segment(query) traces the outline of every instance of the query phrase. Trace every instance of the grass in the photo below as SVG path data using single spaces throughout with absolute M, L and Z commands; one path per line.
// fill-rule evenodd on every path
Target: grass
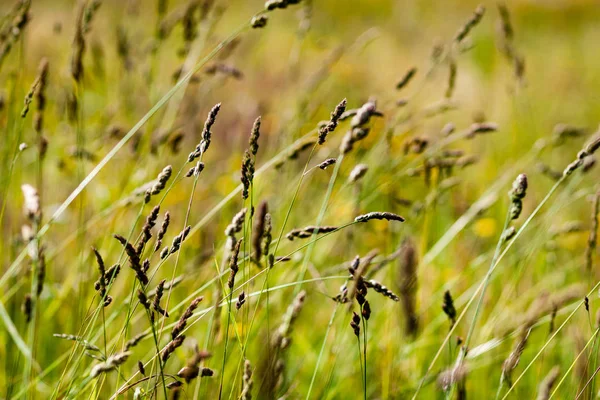
M 159 0 L 96 1 L 11 1 L 0 4 L 0 288 L 0 390 L 2 398 L 228 398 L 385 399 L 408 398 L 596 398 L 598 391 L 598 328 L 597 172 L 599 61 L 591 49 L 600 38 L 595 27 L 599 12 L 591 0 L 557 2 L 552 6 L 519 0 L 502 4 L 469 1 L 347 2 L 300 0 L 239 1 Z M 527 192 L 516 194 L 511 184 L 519 174 L 527 175 Z M 457 313 L 450 320 L 441 307 L 450 292 Z M 159 244 L 157 234 L 167 210 L 171 223 Z M 173 172 L 157 186 L 157 177 L 168 164 Z M 519 354 L 507 373 L 505 361 L 514 350 Z M 154 303 L 158 283 L 166 281 L 163 296 Z M 106 271 L 118 263 L 121 271 L 109 277 Z M 148 218 L 154 206 L 161 206 L 156 219 Z M 335 160 L 326 169 L 316 168 L 327 159 Z M 260 137 L 252 126 L 260 115 Z M 510 216 L 515 207 L 523 207 L 517 219 Z M 237 262 L 231 262 L 239 239 Z

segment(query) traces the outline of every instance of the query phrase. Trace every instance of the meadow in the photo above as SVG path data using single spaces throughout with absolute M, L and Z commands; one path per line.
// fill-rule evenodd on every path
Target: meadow
M 600 113 L 600 58 L 598 54 L 600 9 L 594 0 L 410 1 L 376 0 L 3 0 L 0 11 L 0 399 L 523 399 L 590 399 L 600 397 L 600 259 L 598 248 Z

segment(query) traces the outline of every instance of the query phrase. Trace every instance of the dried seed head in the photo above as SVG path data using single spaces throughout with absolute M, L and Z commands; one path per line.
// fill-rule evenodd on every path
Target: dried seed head
M 194 310 L 198 307 L 199 303 L 203 300 L 202 296 L 193 300 L 183 314 L 178 322 L 174 327 L 171 333 L 172 339 L 174 342 L 178 338 L 185 328 L 187 321 L 193 314 Z
M 498 124 L 491 122 L 478 122 L 480 123 L 475 123 L 471 125 L 467 132 L 466 137 L 469 139 L 475 138 L 474 137 L 479 134 L 484 134 L 498 131 Z
M 180 347 L 185 339 L 185 335 L 179 335 L 168 343 L 163 350 L 162 359 L 163 363 L 167 360 L 172 353 L 179 347 Z
M 300 0 L 267 0 L 265 3 L 265 10 L 270 11 L 272 11 L 279 8 L 279 9 L 283 9 L 287 8 L 288 5 L 294 5 L 300 3 Z
M 351 322 L 350 321 L 350 326 L 352 327 L 354 334 L 358 337 L 360 337 L 360 323 L 361 319 L 359 315 L 355 312 L 353 312 L 353 316 Z
M 238 297 L 238 299 L 236 303 L 236 309 L 239 310 L 243 305 L 246 301 L 246 298 L 245 293 L 243 290 Z
M 268 210 L 268 205 L 266 201 L 264 201 L 259 204 L 253 231 L 254 233 L 252 240 L 252 244 L 254 252 L 254 258 L 258 264 L 262 256 L 263 235 L 265 235 L 266 217 Z
M 323 170 L 324 170 L 329 166 L 335 164 L 337 160 L 334 158 L 328 158 L 319 164 L 318 167 Z
M 362 316 L 366 319 L 364 320 L 369 320 L 371 313 L 370 303 L 367 301 L 365 301 L 362 308 Z
M 254 16 L 251 21 L 251 27 L 256 29 L 257 28 L 261 28 L 265 27 L 268 21 L 268 17 L 264 15 L 257 15 L 259 16 Z
M 359 181 L 366 174 L 368 170 L 368 166 L 365 164 L 359 164 L 354 167 L 349 176 L 348 180 L 351 184 L 352 183 Z
M 586 132 L 585 128 L 562 123 L 555 125 L 552 135 L 552 142 L 554 146 L 558 146 L 564 143 L 566 140 L 583 136 Z
M 455 126 L 453 123 L 449 122 L 443 127 L 441 131 L 441 135 L 445 137 L 450 135 L 451 134 L 455 131 Z
M 249 144 L 249 149 L 252 154 L 252 155 L 256 156 L 259 147 L 258 142 L 260 135 L 261 118 L 259 115 L 254 122 L 250 137 Z
M 131 354 L 131 352 L 127 352 L 118 353 L 109 357 L 105 362 L 95 365 L 92 369 L 90 373 L 90 377 L 94 378 L 98 376 L 102 373 L 105 373 L 115 369 L 126 361 Z
M 362 215 L 356 217 L 354 221 L 357 222 L 366 222 L 375 219 L 379 220 L 398 221 L 403 222 L 406 220 L 399 215 L 388 212 L 371 212 L 366 214 Z
M 443 312 L 447 315 L 451 323 L 451 327 L 456 323 L 456 319 L 457 313 L 454 304 L 453 299 L 449 291 L 447 290 L 444 294 L 444 296 L 442 308 Z
M 559 376 L 560 372 L 560 368 L 558 366 L 554 366 L 539 385 L 538 392 L 537 400 L 547 400 L 550 398 L 551 390 Z
M 249 194 L 249 190 L 251 185 L 253 181 L 255 169 L 254 165 L 254 161 L 250 154 L 249 150 L 245 150 L 242 160 L 241 173 L 241 181 L 243 186 L 242 193 L 242 197 L 244 200 L 248 198 Z
M 325 143 L 327 135 L 333 132 L 337 126 L 338 123 L 346 108 L 347 100 L 343 99 L 336 107 L 331 114 L 330 119 L 326 124 L 319 128 L 319 133 L 318 144 L 321 145 Z
M 164 237 L 166 233 L 170 223 L 170 214 L 167 210 L 167 212 L 165 212 L 164 218 L 160 228 L 157 234 L 156 244 L 154 249 L 155 253 L 160 248 L 162 244 L 162 240 Z
M 455 88 L 457 71 L 457 67 L 456 63 L 453 58 L 450 58 L 449 62 L 449 66 L 448 81 L 447 88 L 445 94 L 445 98 L 449 100 L 452 96 Z
M 511 373 L 517 366 L 520 360 L 520 358 L 526 346 L 528 338 L 530 333 L 530 329 L 524 329 L 519 336 L 516 341 L 511 352 L 503 364 L 502 371 L 504 378 L 508 381 L 509 387 L 512 386 Z
M 152 209 L 150 213 L 147 217 L 144 225 L 142 228 L 142 234 L 136 248 L 136 251 L 141 258 L 143 250 L 147 242 L 151 239 L 152 235 L 151 230 L 156 225 L 156 221 L 158 217 L 160 210 L 160 206 L 157 205 Z
M 230 269 L 230 275 L 228 281 L 228 286 L 231 292 L 233 289 L 236 275 L 239 270 L 238 263 L 238 258 L 242 239 L 239 239 L 235 245 L 231 256 L 229 265 Z
M 403 241 L 400 250 L 398 260 L 398 267 L 396 285 L 400 295 L 405 316 L 405 331 L 409 336 L 416 335 L 418 328 L 418 315 L 416 309 L 417 275 L 418 257 L 417 250 L 413 240 L 409 237 Z
M 272 340 L 272 346 L 275 348 L 284 349 L 289 343 L 289 335 L 294 324 L 304 304 L 306 293 L 303 289 L 295 298 L 292 303 L 288 307 L 280 325 L 274 335 Z
M 438 385 L 443 391 L 447 391 L 452 386 L 460 382 L 464 381 L 467 373 L 467 369 L 462 364 L 446 370 L 440 373 L 437 380 Z
M 180 249 L 182 242 L 186 239 L 188 235 L 191 230 L 191 226 L 189 224 L 185 229 L 178 234 L 173 240 L 171 247 L 168 254 L 172 254 L 176 252 Z
M 295 229 L 289 232 L 286 236 L 286 238 L 292 241 L 296 238 L 302 239 L 309 238 L 314 235 L 321 234 L 329 233 L 337 231 L 339 228 L 335 226 L 323 226 L 319 227 L 315 226 L 308 226 L 301 229 Z
M 155 182 L 149 190 L 146 197 L 148 201 L 146 203 L 150 200 L 150 196 L 159 194 L 166 186 L 166 184 L 170 178 L 172 174 L 172 169 L 171 165 L 167 165 L 159 174 Z
M 125 343 L 125 350 L 129 350 L 134 347 L 143 339 L 148 335 L 144 333 L 140 333 Z
M 205 122 L 204 127 L 202 133 L 202 139 L 193 152 L 189 154 L 188 158 L 188 162 L 191 162 L 202 155 L 207 150 L 210 145 L 212 132 L 211 133 L 211 129 L 215 122 L 216 118 L 221 106 L 221 103 L 218 103 L 211 109 Z
M 135 249 L 131 243 L 126 240 L 123 236 L 115 234 L 114 237 L 116 239 L 122 244 L 129 259 L 131 268 L 136 272 L 136 276 L 142 285 L 146 285 L 148 282 L 148 278 L 142 267 L 140 259 L 136 249 Z
M 164 316 L 167 317 L 169 316 L 166 310 L 163 309 L 160 305 L 160 301 L 163 295 L 165 283 L 166 283 L 166 280 L 162 279 L 157 286 L 155 291 L 155 295 L 153 300 L 152 307 L 155 311 Z
M 61 339 L 78 342 L 81 345 L 87 350 L 93 351 L 96 352 L 100 352 L 100 349 L 96 346 L 90 343 L 84 339 L 80 336 L 73 335 L 67 334 L 58 334 L 54 333 L 53 336 Z
M 410 68 L 396 85 L 396 90 L 400 90 L 407 86 L 416 74 L 417 72 L 417 68 L 413 67 L 411 68 Z
M 253 398 L 251 393 L 253 385 L 252 374 L 252 367 L 250 361 L 246 359 L 244 363 L 244 367 L 243 382 L 242 391 L 240 397 L 241 400 L 250 400 Z
M 22 306 L 22 311 L 25 317 L 26 324 L 30 322 L 32 317 L 32 298 L 31 294 L 26 294 L 23 301 Z
M 199 367 L 194 365 L 190 366 L 186 366 L 181 369 L 177 374 L 178 377 L 182 378 L 189 384 L 190 381 L 194 379 L 199 375 L 200 371 Z
M 527 176 L 524 174 L 519 174 L 513 183 L 512 189 L 509 194 L 512 199 L 522 199 L 525 197 L 527 188 L 528 187 Z
M 526 194 L 528 184 L 527 180 L 527 176 L 524 174 L 520 174 L 515 180 L 509 195 L 511 199 L 510 215 L 512 220 L 516 219 L 519 217 L 522 210 L 522 200 Z
M 24 209 L 26 217 L 35 222 L 39 222 L 41 218 L 40 200 L 37 189 L 32 186 L 28 184 L 21 185 L 21 187 L 24 198 Z
M 365 287 L 373 289 L 376 292 L 383 295 L 384 296 L 389 298 L 394 301 L 398 301 L 401 299 L 384 285 L 383 285 L 379 282 L 375 280 L 365 280 L 364 283 Z
M 144 376 L 146 375 L 145 369 L 143 363 L 140 361 L 139 360 L 137 364 L 138 368 L 138 369 L 141 375 Z
M 471 17 L 459 30 L 456 35 L 454 40 L 458 43 L 462 42 L 473 28 L 479 23 L 485 12 L 485 9 L 483 5 L 479 5 L 476 9 Z
M 516 234 L 516 230 L 515 228 L 511 226 L 504 231 L 502 237 L 502 241 L 505 242 L 513 238 Z

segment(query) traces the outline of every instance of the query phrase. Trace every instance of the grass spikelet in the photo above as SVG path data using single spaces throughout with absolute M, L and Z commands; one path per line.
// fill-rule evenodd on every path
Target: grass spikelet
M 144 271 L 142 267 L 138 252 L 129 241 L 122 236 L 115 233 L 114 238 L 116 239 L 122 244 L 129 259 L 131 268 L 135 271 L 137 279 L 139 280 L 142 285 L 146 285 L 148 282 L 148 277 Z
M 76 83 L 82 80 L 84 71 L 83 62 L 84 53 L 86 48 L 85 34 L 89 31 L 91 22 L 95 14 L 101 3 L 97 0 L 93 0 L 90 2 L 80 1 L 75 24 L 75 33 L 72 46 L 71 67 L 71 75 Z
M 417 67 L 413 67 L 409 69 L 399 81 L 396 85 L 396 90 L 400 90 L 406 87 L 412 80 L 416 74 L 417 72 Z
M 281 323 L 271 338 L 271 350 L 270 354 L 271 358 L 266 358 L 267 365 L 263 367 L 261 373 L 262 377 L 265 381 L 261 387 L 261 394 L 270 394 L 271 396 L 265 398 L 272 398 L 283 385 L 285 368 L 284 351 L 290 346 L 291 340 L 290 335 L 295 322 L 299 315 L 303 307 L 306 296 L 306 292 L 302 291 L 297 294 L 292 303 L 288 306 L 287 310 L 282 319 Z
M 522 354 L 525 349 L 531 331 L 529 327 L 525 327 L 521 332 L 514 344 L 511 352 L 503 364 L 502 369 L 503 378 L 507 381 L 508 386 L 511 387 L 512 385 L 512 372 L 517 366 L 520 360 Z
M 105 362 L 95 365 L 92 369 L 90 373 L 90 377 L 93 378 L 97 377 L 101 374 L 114 370 L 119 366 L 125 363 L 132 352 L 122 352 L 113 355 L 108 358 Z
M 0 36 L 0 66 L 1 66 L 13 47 L 22 35 L 25 28 L 28 24 L 31 18 L 29 13 L 31 4 L 31 0 L 19 0 L 17 3 L 13 12 L 6 17 L 6 28 Z
M 552 133 L 552 142 L 555 147 L 561 145 L 570 139 L 582 137 L 584 135 L 585 135 L 587 130 L 585 128 L 563 123 L 558 123 L 560 124 L 555 125 Z
M 238 310 L 245 304 L 246 300 L 246 296 L 244 291 L 242 291 L 238 297 L 238 298 L 235 305 L 236 306 L 236 310 Z
M 473 28 L 478 25 L 482 18 L 485 12 L 485 8 L 483 5 L 479 5 L 473 13 L 471 17 L 459 30 L 456 35 L 454 39 L 456 43 L 461 43 L 468 35 Z
M 498 125 L 493 122 L 479 122 L 471 125 L 467 133 L 466 137 L 470 139 L 475 138 L 477 135 L 484 134 L 498 131 Z
M 371 212 L 366 214 L 357 216 L 354 221 L 357 222 L 367 222 L 371 220 L 382 220 L 395 221 L 404 222 L 405 220 L 403 217 L 393 213 L 387 212 Z
M 456 81 L 457 70 L 457 66 L 455 60 L 451 58 L 449 61 L 449 65 L 448 80 L 447 88 L 445 94 L 445 98 L 448 99 L 452 98 L 452 96 L 454 92 Z
M 592 269 L 593 264 L 593 260 L 594 254 L 596 250 L 597 239 L 598 223 L 598 214 L 600 211 L 600 191 L 594 194 L 592 202 L 592 208 L 590 228 L 588 237 L 585 257 L 586 263 L 586 270 L 589 271 Z
M 242 230 L 247 210 L 248 209 L 244 208 L 238 212 L 233 218 L 231 223 L 227 226 L 225 230 L 225 234 L 228 238 L 227 246 L 230 251 L 232 251 L 237 241 L 236 234 Z
M 266 201 L 260 202 L 256 216 L 253 232 L 252 244 L 254 252 L 254 258 L 258 265 L 262 256 L 263 244 L 263 238 L 265 234 L 265 222 L 266 216 L 268 212 L 268 205 Z
M 39 222 L 41 218 L 41 214 L 40 199 L 37 189 L 32 186 L 33 185 L 25 184 L 21 186 L 21 187 L 24 198 L 24 212 L 26 217 L 33 222 Z
M 172 169 L 171 165 L 168 165 L 160 172 L 155 182 L 150 189 L 148 189 L 145 195 L 144 201 L 147 203 L 149 202 L 151 197 L 160 193 L 166 186 L 166 184 L 170 178 L 172 173 Z
M 169 251 L 169 254 L 172 254 L 176 252 L 180 249 L 181 245 L 184 242 L 187 237 L 191 229 L 191 225 L 190 227 L 189 225 L 182 231 L 173 239 L 172 244 Z
M 248 150 L 246 150 L 243 155 L 241 171 L 241 181 L 243 185 L 242 195 L 242 199 L 247 199 L 249 195 L 249 190 L 253 180 L 255 170 L 254 166 L 254 162 Z
M 366 174 L 368 170 L 368 166 L 365 164 L 358 164 L 351 171 L 348 179 L 349 183 L 354 183 L 360 180 Z
M 552 388 L 556 382 L 558 378 L 560 373 L 560 369 L 558 366 L 554 366 L 539 385 L 538 390 L 537 400 L 549 400 Z
M 27 323 L 31 322 L 33 309 L 33 302 L 31 294 L 27 293 L 24 297 L 21 308 L 25 318 L 25 322 Z
M 318 168 L 322 169 L 323 170 L 328 169 L 326 168 L 336 163 L 338 161 L 334 158 L 329 158 L 318 164 Z
M 252 389 L 253 385 L 252 374 L 252 367 L 250 361 L 246 359 L 244 362 L 244 372 L 242 380 L 242 391 L 240 397 L 241 400 L 252 400 Z
M 125 349 L 126 351 L 131 349 L 135 347 L 147 336 L 145 333 L 142 333 L 137 335 L 128 341 L 127 341 L 125 345 Z
M 252 18 L 251 23 L 251 27 L 255 29 L 257 29 L 262 28 L 266 26 L 268 21 L 268 17 L 265 15 L 257 15 Z
M 449 291 L 448 290 L 444 293 L 444 297 L 442 307 L 443 312 L 446 314 L 451 323 L 450 328 L 451 330 L 455 323 L 456 323 L 456 319 L 457 313 L 455 308 L 453 299 Z
M 418 318 L 416 310 L 417 272 L 418 261 L 417 250 L 413 241 L 411 238 L 406 238 L 403 242 L 400 250 L 397 278 L 396 282 L 405 316 L 405 331 L 409 336 L 413 336 L 417 333 L 418 327 Z
M 167 361 L 167 360 L 174 351 L 184 343 L 182 342 L 186 339 L 185 335 L 179 335 L 168 343 L 163 350 L 161 358 L 163 363 Z
M 24 106 L 21 112 L 21 118 L 25 118 L 27 115 L 29 111 L 34 95 L 39 89 L 39 87 L 41 83 L 41 78 L 39 75 L 34 81 L 30 89 L 26 95 L 24 99 Z
M 158 251 L 162 245 L 162 241 L 166 233 L 170 223 L 170 213 L 167 211 L 164 216 L 163 221 L 157 235 L 156 243 L 154 248 L 154 252 Z
M 165 283 L 167 282 L 164 279 L 159 282 L 155 291 L 155 294 L 152 305 L 152 309 L 154 310 L 165 317 L 169 316 L 166 310 L 163 309 L 160 305 L 160 301 L 163 295 Z
M 104 307 L 108 306 L 112 300 L 110 297 L 106 297 L 106 276 L 105 265 L 103 260 L 100 254 L 96 248 L 92 248 L 93 251 L 96 258 L 97 263 L 100 276 L 98 282 L 97 280 L 97 285 L 96 290 L 98 290 L 100 297 L 100 299 L 104 299 Z
M 400 298 L 389 289 L 385 286 L 378 282 L 378 281 L 372 279 L 370 280 L 365 280 L 364 283 L 367 288 L 371 288 L 372 289 L 376 292 L 386 297 L 387 297 L 396 302 L 400 300 Z
M 202 133 L 202 139 L 193 152 L 189 154 L 188 158 L 188 162 L 192 162 L 202 154 L 206 152 L 210 145 L 211 141 L 212 134 L 211 130 L 216 120 L 216 118 L 221 107 L 221 103 L 218 103 L 211 109 L 205 122 Z
M 510 215 L 510 219 L 513 220 L 518 219 L 521 213 L 523 205 L 522 204 L 522 199 L 525 197 L 528 185 L 527 175 L 523 174 L 519 174 L 513 183 L 512 190 L 508 193 L 511 200 L 511 204 L 509 213 Z
M 313 226 L 308 226 L 301 229 L 295 229 L 286 234 L 286 238 L 291 241 L 295 239 L 304 239 L 312 237 L 314 235 L 329 233 L 334 232 L 340 228 L 333 226 L 319 226 L 321 227 Z
M 142 228 L 142 234 L 137 246 L 136 251 L 141 258 L 144 247 L 149 240 L 151 239 L 152 235 L 151 230 L 156 224 L 157 219 L 160 211 L 160 206 L 157 205 L 152 209 L 150 213 L 147 217 L 145 223 Z
M 461 365 L 453 367 L 441 372 L 438 376 L 437 383 L 440 388 L 445 392 L 449 390 L 453 386 L 458 384 L 459 385 L 463 384 L 464 386 L 464 381 L 467 375 L 467 370 L 465 366 L 461 364 Z M 459 395 L 459 398 L 466 398 Z
M 259 115 L 254 122 L 249 141 L 249 149 L 252 155 L 256 157 L 259 148 L 258 141 L 260 134 L 261 118 Z
M 37 105 L 34 116 L 33 121 L 34 130 L 40 135 L 38 142 L 40 156 L 43 160 L 45 154 L 44 141 L 46 140 L 42 137 L 44 113 L 46 108 L 46 96 L 45 94 L 47 86 L 47 79 L 49 68 L 49 62 L 47 58 L 43 58 L 40 62 L 38 69 L 38 73 L 39 85 L 35 93 L 35 96 Z
M 198 307 L 199 303 L 203 300 L 203 297 L 197 297 L 192 301 L 188 307 L 184 312 L 178 322 L 173 328 L 171 332 L 171 337 L 174 342 L 184 330 L 188 320 L 193 314 L 194 310 Z
M 139 360 L 137 364 L 138 370 L 142 376 L 146 376 L 146 373 L 145 368 L 142 362 L 140 361 Z
M 318 144 L 321 145 L 325 143 L 328 134 L 333 132 L 336 128 L 341 117 L 346 109 L 347 101 L 346 99 L 343 99 L 336 107 L 331 114 L 330 119 L 326 124 L 319 128 L 319 133 Z
M 58 334 L 56 333 L 52 335 L 54 337 L 66 340 L 78 342 L 81 345 L 87 350 L 98 352 L 101 350 L 96 346 L 90 343 L 86 340 L 79 336 L 68 334 Z
M 229 265 L 230 269 L 230 273 L 227 285 L 231 292 L 234 286 L 236 274 L 237 274 L 239 270 L 238 263 L 238 259 L 240 248 L 242 242 L 242 238 L 236 242 L 231 256 Z

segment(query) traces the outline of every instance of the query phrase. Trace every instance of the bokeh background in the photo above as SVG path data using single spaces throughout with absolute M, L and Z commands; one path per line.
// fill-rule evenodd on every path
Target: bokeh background
M 170 299 L 176 319 L 199 287 L 207 309 L 216 301 L 217 284 L 204 288 L 222 262 L 226 226 L 244 205 L 235 190 L 240 183 L 240 163 L 254 119 L 263 116 L 256 168 L 267 167 L 255 178 L 252 202 L 268 201 L 276 234 L 316 223 L 332 171 L 313 170 L 301 185 L 287 224 L 283 225 L 305 164 L 311 167 L 329 157 L 336 157 L 346 126 L 342 124 L 325 145 L 287 160 L 291 148 L 328 116 L 343 97 L 353 109 L 374 98 L 385 117 L 373 119 L 369 136 L 342 161 L 322 224 L 339 226 L 368 211 L 391 211 L 407 217 L 404 225 L 379 222 L 349 227 L 316 243 L 307 265 L 302 248 L 269 274 L 269 286 L 285 285 L 269 293 L 269 305 L 248 300 L 249 312 L 233 325 L 242 331 L 256 310 L 256 322 L 249 334 L 248 358 L 258 366 L 268 346 L 266 335 L 278 324 L 294 296 L 302 269 L 307 266 L 306 302 L 294 325 L 292 344 L 286 351 L 285 379 L 276 397 L 302 398 L 307 396 L 323 340 L 325 346 L 311 394 L 313 398 L 354 398 L 363 391 L 358 353 L 344 306 L 327 331 L 348 260 L 376 249 L 381 260 L 395 252 L 406 238 L 413 238 L 420 261 L 417 273 L 418 335 L 406 335 L 401 305 L 372 292 L 373 315 L 368 327 L 367 398 L 379 399 L 411 398 L 449 330 L 449 324 L 441 309 L 443 293 L 450 289 L 459 313 L 486 274 L 509 205 L 508 190 L 517 173 L 528 173 L 529 189 L 519 227 L 555 183 L 542 169 L 561 172 L 599 125 L 600 61 L 598 54 L 600 9 L 594 0 L 506 1 L 515 35 L 511 43 L 526 67 L 519 77 L 505 53 L 497 2 L 455 1 L 307 1 L 270 14 L 266 28 L 246 30 L 212 57 L 211 52 L 265 5 L 260 1 L 170 1 L 161 20 L 155 0 L 102 0 L 86 32 L 83 81 L 75 85 L 70 68 L 78 5 L 75 1 L 35 0 L 31 5 L 29 22 L 0 66 L 0 157 L 2 301 L 18 333 L 28 336 L 21 305 L 29 285 L 28 259 L 14 263 L 25 247 L 20 230 L 24 222 L 21 184 L 32 183 L 41 194 L 44 223 L 112 148 L 176 84 L 180 72 L 208 57 L 200 70 L 119 151 L 43 236 L 47 268 L 44 291 L 40 295 L 35 350 L 37 382 L 22 390 L 23 359 L 5 325 L 0 332 L 0 387 L 7 396 L 50 398 L 76 389 L 76 396 L 107 398 L 136 371 L 135 360 L 148 360 L 155 349 L 148 338 L 121 370 L 94 384 L 85 381 L 94 359 L 67 362 L 63 355 L 77 351 L 72 343 L 52 337 L 54 333 L 79 334 L 97 303 L 92 286 L 98 274 L 90 247 L 97 246 L 110 264 L 119 261 L 121 247 L 111 236 L 139 228 L 140 197 L 134 191 L 155 178 L 166 164 L 187 171 L 186 157 L 199 141 L 207 112 L 219 101 L 222 105 L 197 187 L 188 179 L 177 181 L 160 206 L 171 213 L 173 225 L 169 240 L 183 227 L 187 212 L 193 229 L 177 260 L 165 263 L 156 278 L 183 277 Z M 556 364 L 566 376 L 556 398 L 574 398 L 594 372 L 598 357 L 595 318 L 599 295 L 590 296 L 590 312 L 581 309 L 567 318 L 600 277 L 596 270 L 586 271 L 584 258 L 590 229 L 591 197 L 596 191 L 597 171 L 593 168 L 566 181 L 528 226 L 495 271 L 476 326 L 467 365 L 466 391 L 471 398 L 495 397 L 503 365 L 528 310 L 542 302 L 547 309 L 537 320 L 514 376 L 533 363 L 511 394 L 514 398 L 534 397 L 544 376 Z M 406 154 L 404 145 L 415 136 L 477 158 L 475 165 L 454 169 L 450 178 L 435 175 L 429 184 L 415 172 L 431 154 Z M 40 174 L 32 118 L 20 118 L 23 102 L 44 56 L 49 64 L 44 132 L 48 148 Z M 125 268 L 111 290 L 114 301 L 105 313 L 115 317 L 104 329 L 106 337 L 119 345 L 148 327 L 142 315 L 122 334 L 134 274 Z M 214 358 L 207 364 L 220 373 L 225 331 L 214 335 L 209 312 L 192 325 L 186 344 L 170 361 L 169 372 L 174 375 L 192 353 L 194 343 L 210 343 Z M 475 309 L 473 305 L 428 375 L 419 398 L 447 397 L 435 381 L 437 374 L 452 365 L 458 353 L 456 341 L 466 335 Z M 459 48 L 453 48 L 457 80 L 450 99 L 444 98 L 448 85 L 448 57 L 454 36 L 480 3 L 486 7 L 485 15 Z M 445 144 L 440 132 L 449 121 L 461 131 L 482 120 L 498 124 L 497 132 Z M 224 384 L 233 399 L 241 384 L 240 353 L 232 327 Z M 394 291 L 401 272 L 394 257 L 374 277 Z M 216 396 L 219 376 L 201 385 L 187 384 L 184 396 Z M 193 37 L 186 42 L 181 16 L 194 4 Z M 359 185 L 347 183 L 349 172 L 360 162 L 370 169 Z M 98 320 L 85 338 L 101 346 L 103 324 Z M 578 128 L 576 137 L 558 141 L 559 123 Z M 397 91 L 396 84 L 411 67 L 418 70 L 408 87 Z M 301 244 L 283 239 L 277 257 L 296 251 Z M 257 369 L 254 386 L 256 398 L 269 398 L 261 390 L 264 378 Z M 173 19 L 173 29 L 159 42 L 156 31 Z M 5 0 L 0 3 L 0 15 L 9 15 L 16 2 Z M 245 288 L 247 294 L 261 290 L 264 275 Z M 569 300 L 558 304 L 552 296 L 566 292 Z M 79 112 L 72 113 L 73 97 L 78 98 Z M 252 265 L 243 266 L 253 275 L 261 270 Z M 30 147 L 19 152 L 20 142 Z

